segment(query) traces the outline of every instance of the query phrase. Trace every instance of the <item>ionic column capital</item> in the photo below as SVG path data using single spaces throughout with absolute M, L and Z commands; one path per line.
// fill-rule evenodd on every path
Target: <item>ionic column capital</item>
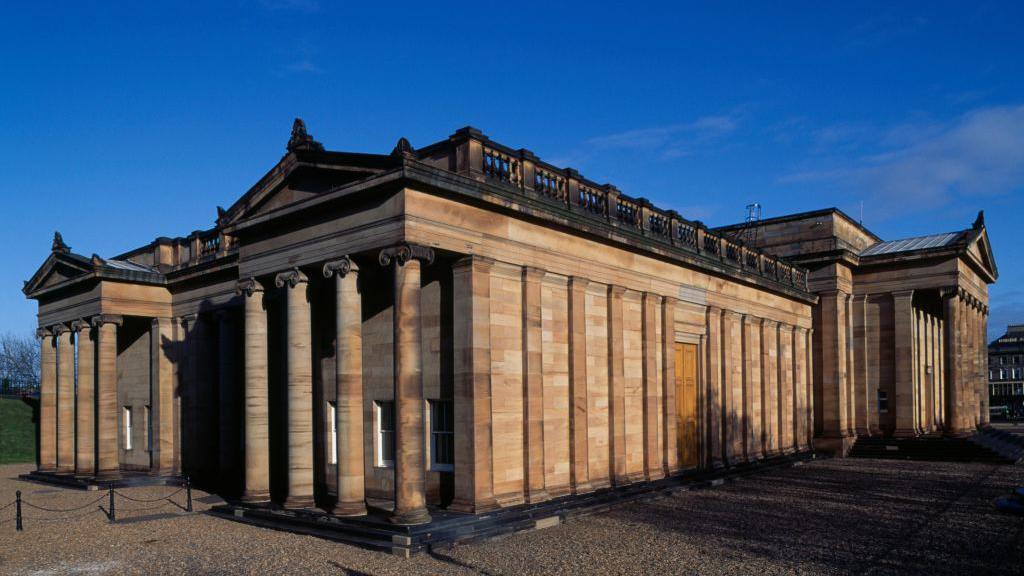
M 251 276 L 250 277 L 239 280 L 235 290 L 236 295 L 245 295 L 246 297 L 250 297 L 257 293 L 263 293 L 264 289 L 261 283 L 256 280 L 255 277 Z
M 433 264 L 435 256 L 434 250 L 429 247 L 405 242 L 400 244 L 382 249 L 378 256 L 378 261 L 381 266 L 388 266 L 393 263 L 403 267 L 410 260 L 418 260 L 427 265 Z
M 298 285 L 304 283 L 308 283 L 308 278 L 299 268 L 295 267 L 291 269 L 277 274 L 275 278 L 275 284 L 278 288 L 282 288 L 287 284 L 290 288 L 294 288 Z
M 762 326 L 770 329 L 774 327 L 779 323 L 774 320 L 765 318 L 761 318 L 760 323 Z
M 70 323 L 70 330 L 76 333 L 83 331 L 83 330 L 88 331 L 91 327 L 91 322 L 85 319 L 76 319 Z
M 56 337 L 58 337 L 70 331 L 68 326 L 62 323 L 51 326 L 50 332 Z
M 47 327 L 38 327 L 35 333 L 36 338 L 41 340 L 45 340 L 45 339 L 53 336 L 51 329 Z
M 326 262 L 322 268 L 322 273 L 325 278 L 330 278 L 336 274 L 339 278 L 343 278 L 352 273 L 358 274 L 359 269 L 357 265 L 353 262 L 349 256 L 344 256 L 337 260 Z
M 98 328 L 106 324 L 112 324 L 118 326 L 123 325 L 123 317 L 119 315 L 100 314 L 92 317 L 90 320 L 91 326 Z

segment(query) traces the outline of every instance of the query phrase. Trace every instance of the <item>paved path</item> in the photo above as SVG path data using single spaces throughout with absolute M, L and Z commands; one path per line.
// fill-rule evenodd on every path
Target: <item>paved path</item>
M 45 521 L 56 514 L 26 509 L 26 531 L 14 533 L 12 509 L 0 510 L 0 574 L 449 574 L 954 574 L 1019 573 L 1024 565 L 1024 518 L 998 513 L 991 500 L 1024 483 L 1024 467 L 848 459 L 823 461 L 771 472 L 714 489 L 688 493 L 580 519 L 561 526 L 416 557 L 406 560 L 313 538 L 251 527 L 202 514 L 186 515 L 170 503 L 153 510 L 141 510 L 143 504 L 118 503 L 118 517 L 128 521 L 110 526 L 101 513 L 87 508 L 70 520 Z M 0 507 L 21 488 L 27 500 L 51 507 L 74 507 L 95 499 L 98 494 L 57 489 L 13 480 L 26 466 L 0 466 Z M 171 491 L 167 488 L 133 488 L 127 493 L 140 498 L 154 498 Z M 203 510 L 220 500 L 196 491 L 196 511 Z

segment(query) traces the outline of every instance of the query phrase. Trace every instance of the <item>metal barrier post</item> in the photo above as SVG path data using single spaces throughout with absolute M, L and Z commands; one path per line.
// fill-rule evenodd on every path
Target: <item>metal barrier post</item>
M 192 503 L 192 493 L 191 488 L 190 477 L 186 477 L 185 479 L 186 487 L 187 501 L 186 512 L 193 512 Z
M 109 521 L 113 524 L 116 520 L 115 502 L 114 495 L 114 491 L 113 486 L 111 483 L 108 487 L 109 493 Z
M 19 489 L 16 493 L 16 531 L 22 531 L 23 529 L 22 519 L 21 492 Z

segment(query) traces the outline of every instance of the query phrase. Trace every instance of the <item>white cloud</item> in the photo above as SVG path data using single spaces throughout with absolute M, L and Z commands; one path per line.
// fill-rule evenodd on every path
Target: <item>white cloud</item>
M 727 116 L 704 116 L 691 122 L 674 124 L 663 126 L 631 130 L 589 139 L 586 144 L 601 149 L 645 149 L 666 148 L 666 154 L 673 156 L 687 155 L 689 152 L 685 150 L 685 144 L 697 140 L 704 140 L 728 134 L 736 130 L 739 118 L 729 115 Z
M 878 202 L 882 212 L 897 208 L 905 208 L 910 201 L 917 207 L 939 207 L 960 196 L 997 195 L 1006 194 L 1024 187 L 1024 106 L 1002 106 L 976 109 L 952 121 L 943 123 L 929 122 L 906 123 L 884 129 L 859 128 L 852 130 L 844 125 L 819 130 L 819 144 L 831 143 L 841 149 L 845 143 L 853 142 L 861 155 L 851 159 L 821 159 L 825 166 L 790 174 L 780 180 L 784 183 L 827 183 L 838 188 L 857 192 Z

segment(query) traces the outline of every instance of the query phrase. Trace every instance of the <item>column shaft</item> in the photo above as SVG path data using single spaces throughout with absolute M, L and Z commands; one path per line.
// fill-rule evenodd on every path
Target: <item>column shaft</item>
M 917 432 L 916 420 L 914 412 L 915 401 L 914 376 L 916 370 L 914 350 L 914 310 L 912 304 L 913 291 L 893 292 L 894 306 L 894 374 L 895 402 L 891 403 L 891 409 L 895 410 L 895 436 L 914 436 Z
M 335 426 L 337 433 L 337 498 L 333 511 L 334 515 L 353 516 L 366 514 L 365 497 L 363 419 L 362 340 L 362 310 L 357 267 L 347 258 L 324 265 L 323 273 L 327 278 L 334 274 L 335 294 L 335 325 L 336 329 L 335 352 L 336 421 Z
M 422 375 L 420 305 L 421 267 L 419 260 L 410 258 L 404 262 L 398 261 L 394 266 L 394 302 L 393 325 L 394 359 L 394 380 L 397 434 L 396 442 L 395 497 L 394 514 L 391 519 L 396 524 L 414 524 L 425 523 L 431 520 L 426 508 L 424 485 L 424 403 Z
M 284 506 L 290 508 L 312 507 L 313 503 L 313 461 L 312 376 L 310 313 L 308 294 L 308 279 L 298 268 L 278 274 L 275 283 L 279 288 L 286 287 L 287 327 L 287 402 L 288 468 L 287 495 Z
M 569 281 L 569 340 L 570 450 L 570 471 L 572 488 L 575 493 L 584 493 L 592 490 L 589 480 L 588 457 L 588 402 L 586 369 L 587 365 L 586 350 L 586 316 L 585 311 L 586 289 L 589 282 L 585 279 L 573 277 Z
M 77 394 L 76 419 L 76 444 L 75 471 L 78 476 L 93 476 L 95 472 L 95 349 L 90 327 L 87 322 L 77 321 L 71 326 L 75 330 L 78 347 Z
M 678 438 L 677 389 L 675 362 L 675 323 L 676 299 L 671 297 L 664 297 L 662 305 L 662 369 L 663 373 L 662 382 L 662 430 L 664 461 L 664 474 L 670 474 L 679 468 Z
M 245 462 L 243 494 L 242 499 L 249 502 L 269 501 L 269 427 L 268 413 L 267 316 L 264 304 L 264 289 L 255 279 L 251 278 L 240 282 L 236 291 L 244 295 L 244 374 L 245 422 L 244 426 L 245 442 L 244 456 Z
M 150 354 L 151 364 L 151 416 L 153 420 L 151 428 L 154 435 L 152 442 L 153 451 L 152 460 L 153 472 L 162 475 L 175 474 L 175 441 L 174 418 L 174 376 L 173 351 L 177 345 L 173 333 L 173 321 L 169 318 L 154 318 L 151 323 L 151 349 Z
M 454 498 L 449 507 L 454 510 L 470 513 L 485 512 L 497 508 L 493 493 L 491 440 L 492 436 L 491 414 L 490 299 L 490 271 L 494 261 L 478 256 L 468 256 L 453 264 L 453 297 L 454 395 L 454 448 Z
M 118 421 L 117 382 L 117 328 L 119 322 L 101 317 L 97 317 L 92 319 L 96 337 L 97 360 L 96 373 L 97 407 L 97 477 L 110 478 L 119 476 L 119 444 Z
M 657 312 L 660 305 L 660 296 L 644 292 L 642 299 L 642 334 L 643 374 L 643 411 L 644 465 L 645 475 L 648 480 L 664 477 L 663 459 L 659 443 L 659 420 L 661 393 L 659 382 L 660 376 L 657 366 L 658 355 L 662 353 L 657 338 Z
M 760 334 L 760 349 L 762 373 L 762 418 L 763 422 L 762 441 L 764 454 L 769 457 L 779 455 L 778 433 L 779 427 L 777 404 L 778 400 L 778 370 L 777 327 L 774 321 L 762 319 L 759 326 Z
M 533 268 L 524 268 L 522 272 L 523 332 L 523 374 L 524 380 L 523 391 L 524 455 L 525 497 L 527 503 L 538 502 L 549 499 L 545 489 L 544 465 L 544 399 L 543 376 L 541 284 L 545 271 Z
M 608 332 L 609 384 L 609 450 L 611 458 L 610 475 L 613 484 L 619 485 L 628 483 L 626 460 L 624 365 L 623 298 L 625 288 L 613 285 L 608 287 Z
M 75 464 L 75 411 L 74 350 L 73 333 L 65 326 L 59 324 L 55 329 L 57 337 L 57 472 L 73 472 Z
M 723 452 L 723 400 L 722 396 L 723 384 L 722 348 L 723 344 L 722 317 L 722 310 L 710 305 L 707 309 L 707 347 L 706 376 L 707 390 L 706 394 L 707 402 L 707 445 L 710 450 L 710 464 L 712 468 L 720 468 L 724 465 Z
M 40 471 L 52 472 L 56 470 L 57 464 L 57 438 L 56 415 L 57 397 L 56 340 L 49 329 L 41 328 L 36 332 L 40 343 L 40 429 L 39 435 L 40 453 L 38 466 Z
M 742 322 L 744 377 L 744 407 L 745 453 L 748 460 L 757 460 L 763 456 L 762 430 L 763 426 L 762 417 L 762 380 L 760 336 L 760 320 L 749 316 L 743 315 Z

